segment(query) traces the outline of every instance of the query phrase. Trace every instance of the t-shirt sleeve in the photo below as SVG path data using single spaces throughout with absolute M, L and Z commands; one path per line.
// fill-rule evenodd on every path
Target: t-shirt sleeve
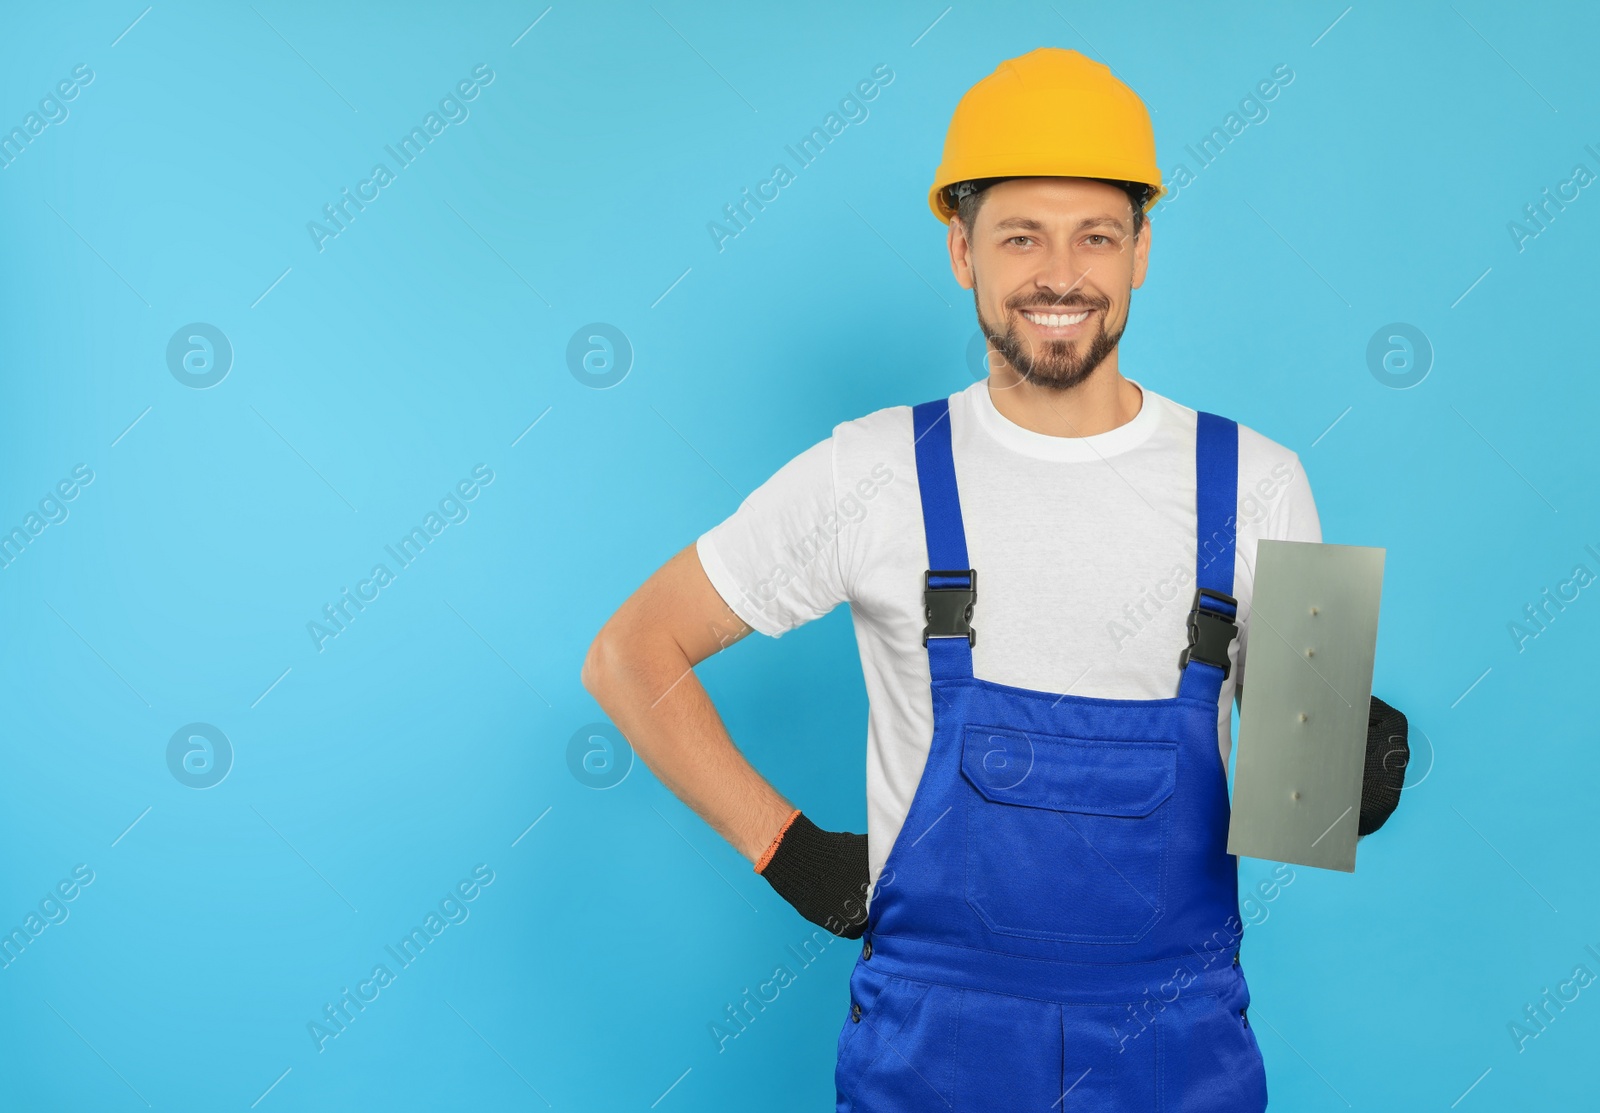
M 1319 515 L 1309 481 L 1297 454 L 1290 452 L 1288 462 L 1291 474 L 1284 490 L 1271 509 L 1262 536 L 1267 539 L 1322 543 L 1322 534 Z M 1241 630 L 1237 655 L 1235 689 L 1236 700 L 1241 700 L 1248 644 L 1249 622 Z
M 734 613 L 755 630 L 773 638 L 827 613 L 846 599 L 837 544 L 839 521 L 835 491 L 832 436 L 794 457 L 749 495 L 730 516 L 697 538 L 697 554 L 712 584 Z
M 1322 535 L 1319 515 L 1308 479 L 1297 454 L 1291 454 L 1292 477 L 1276 510 L 1276 516 L 1269 516 L 1269 531 L 1267 535 L 1273 539 L 1321 543 Z

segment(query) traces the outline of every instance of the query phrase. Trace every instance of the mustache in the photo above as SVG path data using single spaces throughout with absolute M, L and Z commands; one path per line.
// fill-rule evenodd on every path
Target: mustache
M 1102 309 L 1106 307 L 1100 303 L 1077 299 L 1060 301 L 1054 300 L 1014 304 L 1010 307 L 1013 311 L 1036 310 L 1044 310 L 1060 312 L 1087 309 Z

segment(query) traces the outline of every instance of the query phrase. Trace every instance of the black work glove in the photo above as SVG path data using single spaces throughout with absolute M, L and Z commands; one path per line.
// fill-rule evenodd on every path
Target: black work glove
M 797 813 L 779 837 L 761 873 L 778 893 L 806 919 L 829 930 L 834 935 L 852 939 L 861 938 L 866 924 L 866 899 L 870 884 L 867 835 L 822 830 L 801 813 Z
M 1369 708 L 1367 745 L 1357 834 L 1363 836 L 1378 830 L 1397 808 L 1409 760 L 1408 725 L 1405 715 L 1374 695 Z

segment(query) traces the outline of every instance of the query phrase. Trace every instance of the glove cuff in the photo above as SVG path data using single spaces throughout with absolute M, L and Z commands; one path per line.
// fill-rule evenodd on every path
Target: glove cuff
M 762 874 L 770 862 L 785 834 L 802 812 L 797 808 L 791 812 L 778 832 L 774 837 L 763 853 L 756 861 L 753 866 L 754 871 Z

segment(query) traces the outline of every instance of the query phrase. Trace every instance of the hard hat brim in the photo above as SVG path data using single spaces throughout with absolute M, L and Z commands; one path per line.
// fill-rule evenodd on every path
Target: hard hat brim
M 941 222 L 948 224 L 957 210 L 946 202 L 945 189 L 959 182 L 983 178 L 1008 179 L 1026 177 L 1067 177 L 1131 181 L 1148 186 L 1151 192 L 1142 209 L 1147 215 L 1167 191 L 1161 183 L 1146 180 L 1148 176 L 1143 169 L 1135 170 L 1125 165 L 1096 169 L 1073 168 L 1070 172 L 1058 169 L 1045 171 L 1012 163 L 1013 169 L 1005 169 L 1007 164 L 1001 162 L 997 170 L 994 164 L 986 165 L 982 173 L 962 173 L 959 169 L 948 174 L 942 166 L 929 193 L 929 206 L 933 213 Z

